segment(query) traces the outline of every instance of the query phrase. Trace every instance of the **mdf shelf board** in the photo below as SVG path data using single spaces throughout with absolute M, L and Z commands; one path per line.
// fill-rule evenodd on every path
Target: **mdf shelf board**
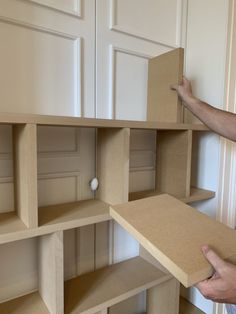
M 157 131 L 157 137 L 156 172 L 156 189 L 167 193 L 175 196 L 178 198 L 189 197 L 190 193 L 191 160 L 192 144 L 192 131 L 179 131 L 175 132 L 171 131 Z
M 71 203 L 53 205 L 39 208 L 39 227 L 53 226 L 57 226 L 58 230 L 64 230 L 68 229 L 96 223 L 108 220 L 110 219 L 109 214 L 109 205 L 103 201 L 97 200 L 85 200 Z
M 39 228 L 27 228 L 15 213 L 8 213 L 0 214 L 0 244 L 48 234 L 54 232 L 80 227 L 105 221 L 109 221 L 111 218 L 109 214 L 109 205 L 99 200 L 86 200 L 73 203 L 55 205 L 39 208 Z
M 233 262 L 236 261 L 236 235 L 235 231 L 203 214 L 171 196 L 165 194 L 110 207 L 110 215 L 125 229 L 178 280 L 186 287 L 190 287 L 198 282 L 207 278 L 212 275 L 212 268 L 203 255 L 201 251 L 201 247 L 206 244 L 210 245 L 222 258 Z
M 210 199 L 215 197 L 215 192 L 208 190 L 206 190 L 194 187 L 191 187 L 190 190 L 190 197 L 179 199 L 185 203 L 189 203 L 206 200 Z
M 0 313 L 3 314 L 33 314 L 31 313 L 38 314 L 50 314 L 50 313 L 47 307 L 40 296 L 38 292 L 35 292 L 30 294 L 8 301 L 0 304 Z
M 192 304 L 185 299 L 181 297 L 180 299 L 180 303 L 179 314 L 206 314 L 203 312 Z
M 112 265 L 65 282 L 65 314 L 92 314 L 103 310 L 143 291 L 168 280 L 172 277 L 171 276 L 163 273 L 158 269 L 141 258 L 137 257 L 126 261 Z
M 179 200 L 185 203 L 191 203 L 193 202 L 207 200 L 215 197 L 215 192 L 194 187 L 190 187 L 190 196 L 188 197 L 180 198 Z M 129 201 L 132 201 L 141 199 L 153 196 L 164 194 L 164 192 L 152 190 L 149 190 L 145 191 L 141 191 L 129 193 Z
M 36 115 L 28 114 L 0 113 L 0 124 L 30 124 L 58 126 L 88 127 L 109 128 L 123 128 L 146 129 L 183 130 L 187 130 L 210 131 L 207 127 L 202 124 L 191 124 L 167 122 L 151 121 L 136 121 L 120 120 L 102 119 L 86 118 L 68 117 L 58 116 Z
M 149 60 L 148 67 L 148 88 L 147 111 L 147 120 L 150 121 L 181 122 L 183 121 L 183 108 L 176 92 L 171 90 L 170 86 L 181 82 L 183 75 L 184 49 L 178 48 L 164 54 L 158 56 Z

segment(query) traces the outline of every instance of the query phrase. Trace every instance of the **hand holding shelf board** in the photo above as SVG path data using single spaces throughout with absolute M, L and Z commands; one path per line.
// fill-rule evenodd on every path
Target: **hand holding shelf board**
M 185 204 L 171 196 L 165 194 L 110 207 L 110 215 L 125 229 L 154 257 L 176 278 L 187 288 L 207 278 L 212 275 L 213 270 L 211 266 L 204 257 L 201 251 L 201 247 L 206 244 L 213 248 L 222 258 L 236 263 L 236 232 L 223 224 L 212 219 L 206 215 Z

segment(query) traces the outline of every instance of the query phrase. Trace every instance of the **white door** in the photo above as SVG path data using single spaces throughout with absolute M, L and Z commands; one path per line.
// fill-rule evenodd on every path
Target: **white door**
M 0 112 L 9 112 L 32 113 L 53 115 L 82 116 L 94 117 L 94 74 L 95 42 L 94 38 L 95 30 L 95 0 L 25 0 L 1 0 L 0 7 L 0 39 L 1 43 L 0 56 Z

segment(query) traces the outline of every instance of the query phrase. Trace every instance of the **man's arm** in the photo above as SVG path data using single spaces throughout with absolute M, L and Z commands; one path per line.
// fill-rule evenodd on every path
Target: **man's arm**
M 203 246 L 202 251 L 206 258 L 211 264 L 214 267 L 215 271 L 214 275 L 209 279 L 203 281 L 197 284 L 196 286 L 203 295 L 204 297 L 213 301 L 221 303 L 225 303 L 236 304 L 236 266 L 232 264 L 228 263 L 220 258 L 216 253 L 207 246 Z
M 191 83 L 184 77 L 181 85 L 176 85 L 172 86 L 172 89 L 176 90 L 180 98 L 182 99 L 185 106 L 187 108 L 207 126 L 213 131 L 218 134 L 227 138 L 233 141 L 236 141 L 236 114 L 235 114 L 218 109 L 198 99 L 192 94 Z

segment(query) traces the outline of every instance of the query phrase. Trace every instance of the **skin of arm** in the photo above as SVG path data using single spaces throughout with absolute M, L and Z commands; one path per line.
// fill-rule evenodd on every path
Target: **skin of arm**
M 177 92 L 179 97 L 182 99 L 184 105 L 188 109 L 197 117 L 207 126 L 216 133 L 233 141 L 236 141 L 236 114 L 221 110 L 214 107 L 200 100 L 193 95 L 190 80 L 189 82 L 184 76 L 181 85 L 174 85 L 170 87 Z
M 236 266 L 221 259 L 208 245 L 202 247 L 202 251 L 206 259 L 208 260 L 215 270 L 215 272 L 212 277 L 197 284 L 196 286 L 205 298 L 209 299 L 215 302 L 222 303 L 236 304 Z

